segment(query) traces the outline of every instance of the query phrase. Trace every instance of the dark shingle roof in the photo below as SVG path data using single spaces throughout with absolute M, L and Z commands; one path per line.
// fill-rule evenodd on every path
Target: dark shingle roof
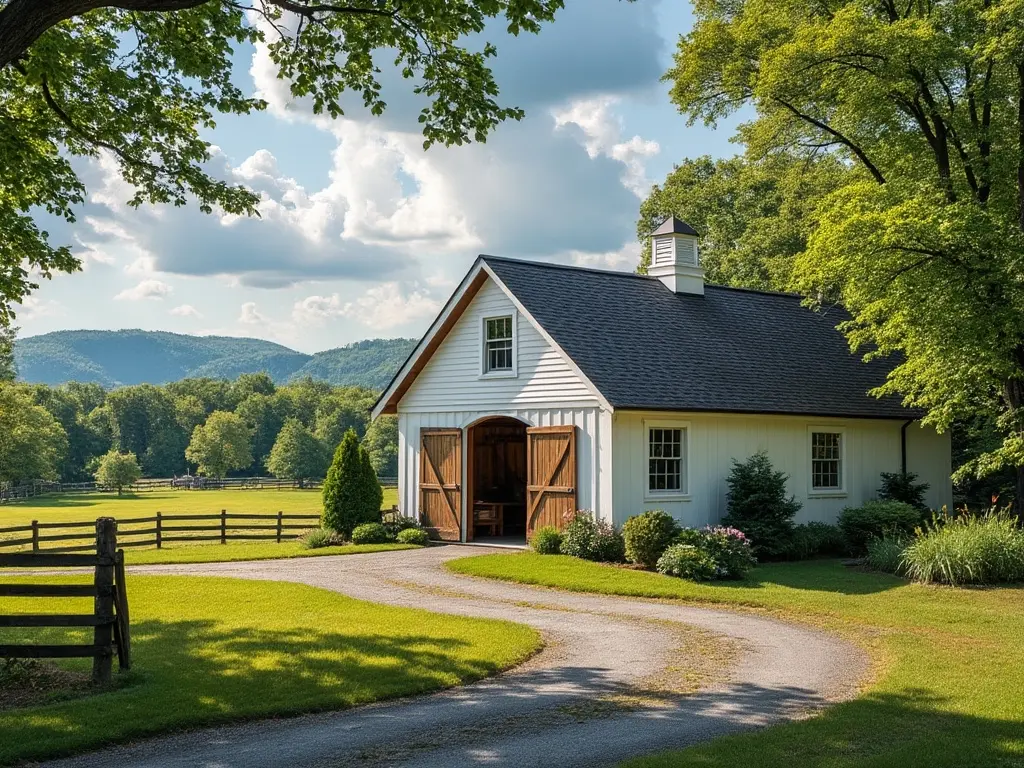
M 651 233 L 652 236 L 668 234 L 682 234 L 695 236 L 699 235 L 692 226 L 672 215 L 664 221 L 655 231 Z
M 894 362 L 880 359 L 865 363 L 859 355 L 851 354 L 844 336 L 834 327 L 849 316 L 838 307 L 818 313 L 802 306 L 800 296 L 707 285 L 705 295 L 675 294 L 653 277 L 484 256 L 483 260 L 615 408 L 634 409 L 767 413 L 886 418 L 911 418 L 919 415 L 891 397 L 878 399 L 866 393 L 884 382 Z

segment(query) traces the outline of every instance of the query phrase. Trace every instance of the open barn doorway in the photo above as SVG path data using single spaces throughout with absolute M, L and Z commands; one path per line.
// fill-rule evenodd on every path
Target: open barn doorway
M 467 540 L 483 543 L 524 545 L 527 537 L 527 424 L 510 417 L 493 417 L 478 422 L 467 429 Z

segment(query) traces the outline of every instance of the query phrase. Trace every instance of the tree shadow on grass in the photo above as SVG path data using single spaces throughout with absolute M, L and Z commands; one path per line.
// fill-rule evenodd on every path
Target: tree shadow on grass
M 712 581 L 709 586 L 730 589 L 757 589 L 776 585 L 794 589 L 850 595 L 863 595 L 876 594 L 908 585 L 906 580 L 892 575 L 864 570 L 848 566 L 839 560 L 814 560 L 804 562 L 766 563 L 756 568 L 745 581 Z
M 973 716 L 954 711 L 953 702 L 910 689 L 898 694 L 870 694 L 830 708 L 819 717 L 779 726 L 765 731 L 738 735 L 725 740 L 654 758 L 637 760 L 634 766 L 700 766 L 704 768 L 724 768 L 738 765 L 777 766 L 851 766 L 860 765 L 913 767 L 1024 766 L 1024 721 Z
M 351 633 L 307 627 L 284 631 L 244 627 L 230 630 L 212 621 L 146 621 L 132 622 L 134 664 L 125 686 L 81 699 L 35 708 L 0 712 L 0 763 L 59 755 L 170 730 L 249 718 L 346 708 L 365 703 L 430 691 L 483 677 L 500 670 L 454 630 L 448 637 L 396 630 L 389 635 L 368 633 L 364 622 Z M 65 633 L 60 642 L 77 642 L 81 639 Z M 36 633 L 31 642 L 49 642 Z

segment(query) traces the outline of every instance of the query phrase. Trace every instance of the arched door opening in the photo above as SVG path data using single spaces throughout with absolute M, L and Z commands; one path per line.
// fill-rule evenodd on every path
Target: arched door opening
M 526 505 L 527 501 L 527 424 L 510 417 L 494 417 L 476 423 L 467 429 L 467 541 L 515 544 L 524 544 L 527 533 Z

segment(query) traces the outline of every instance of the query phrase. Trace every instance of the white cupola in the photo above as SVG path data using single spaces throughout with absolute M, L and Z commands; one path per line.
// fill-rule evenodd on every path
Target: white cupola
M 704 295 L 704 274 L 700 263 L 698 249 L 698 234 L 691 226 L 673 216 L 665 220 L 651 235 L 651 258 L 648 270 L 648 275 L 659 278 L 672 292 Z

